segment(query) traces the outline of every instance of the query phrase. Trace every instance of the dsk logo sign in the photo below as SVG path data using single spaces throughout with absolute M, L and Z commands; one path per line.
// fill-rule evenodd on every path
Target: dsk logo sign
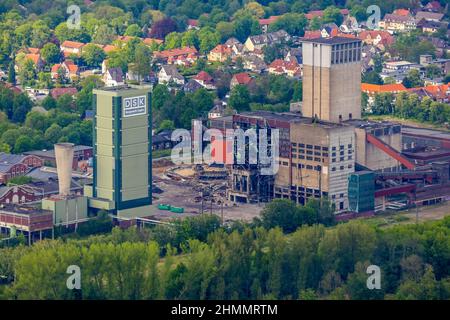
M 126 117 L 141 115 L 147 114 L 146 113 L 146 97 L 144 96 L 139 96 L 137 97 L 125 98 L 124 101 L 124 105 L 123 116 Z

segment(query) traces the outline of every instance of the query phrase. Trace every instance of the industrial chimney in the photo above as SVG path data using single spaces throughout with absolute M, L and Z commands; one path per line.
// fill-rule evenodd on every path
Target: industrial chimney
M 72 169 L 74 150 L 74 144 L 70 143 L 58 143 L 54 145 L 57 168 L 58 179 L 59 185 L 59 194 L 62 196 L 67 196 L 70 194 L 70 190 L 72 175 Z

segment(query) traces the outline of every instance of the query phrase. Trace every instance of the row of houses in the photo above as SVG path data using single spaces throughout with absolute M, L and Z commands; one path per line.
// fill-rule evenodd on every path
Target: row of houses
M 447 103 L 450 101 L 450 84 L 434 85 L 430 85 L 422 87 L 410 88 L 411 89 L 406 88 L 403 84 L 388 84 L 378 85 L 365 83 L 361 83 L 361 91 L 367 94 L 369 98 L 369 104 L 373 103 L 376 95 L 383 93 L 391 93 L 395 95 L 402 92 L 408 92 L 417 94 L 419 98 L 428 97 L 438 102 Z
M 449 23 L 443 20 L 445 16 L 443 12 L 435 12 L 426 10 L 422 10 L 414 13 L 407 9 L 398 9 L 386 14 L 381 21 L 380 19 L 378 26 L 379 28 L 395 32 L 404 32 L 419 29 L 424 32 L 434 33 L 443 28 L 447 29 Z

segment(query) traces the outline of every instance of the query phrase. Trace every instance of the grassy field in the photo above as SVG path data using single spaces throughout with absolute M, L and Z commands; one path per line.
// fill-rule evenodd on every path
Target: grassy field
M 163 150 L 158 150 L 152 151 L 152 158 L 155 159 L 170 156 L 171 154 L 171 149 L 167 149 Z
M 397 122 L 407 126 L 424 128 L 441 130 L 446 131 L 450 131 L 450 128 L 429 123 L 420 122 L 420 121 L 412 119 L 405 119 L 393 116 L 383 115 L 371 115 L 367 117 L 369 120 L 380 121 L 384 120 L 387 121 Z
M 363 221 L 373 226 L 382 227 L 380 228 L 388 227 L 400 224 L 412 223 L 416 223 L 416 216 L 418 222 L 424 222 L 429 221 L 438 220 L 450 215 L 450 202 L 446 203 L 432 206 L 419 207 L 417 216 L 416 213 L 416 209 L 414 208 L 409 209 L 400 211 L 393 211 L 379 214 L 374 217 L 368 218 L 364 218 Z

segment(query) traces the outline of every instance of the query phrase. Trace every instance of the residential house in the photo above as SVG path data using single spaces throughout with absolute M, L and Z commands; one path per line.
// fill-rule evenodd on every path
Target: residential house
M 433 12 L 442 12 L 444 8 L 441 5 L 439 1 L 431 1 L 424 6 L 424 10 L 426 11 Z
M 360 30 L 358 22 L 356 18 L 355 17 L 347 16 L 347 17 L 339 27 L 339 30 L 344 33 L 352 33 L 357 32 Z
M 442 21 L 444 15 L 443 13 L 439 13 L 424 11 L 420 11 L 416 13 L 415 17 L 417 21 L 419 21 L 423 19 L 427 21 L 431 21 L 438 22 Z
M 158 74 L 158 82 L 161 83 L 165 83 L 167 84 L 171 82 L 181 85 L 184 85 L 185 81 L 184 77 L 179 73 L 175 65 L 163 65 L 160 70 Z
M 190 79 L 183 87 L 184 92 L 193 93 L 202 88 L 204 87 L 197 81 L 193 79 Z
M 197 19 L 188 19 L 187 24 L 187 28 L 188 30 L 195 29 L 193 30 L 198 30 L 200 29 L 198 25 L 199 25 L 199 23 Z
M 450 73 L 450 59 L 446 59 L 438 58 L 440 59 L 435 59 L 430 55 L 420 55 L 420 65 L 424 66 L 431 65 L 436 65 L 440 67 L 441 69 L 441 73 L 444 75 Z
M 437 21 L 427 20 L 423 18 L 417 23 L 417 29 L 420 29 L 422 32 L 427 33 L 434 33 L 438 31 L 443 27 L 447 28 L 447 25 L 443 23 Z
M 224 116 L 226 107 L 222 101 L 218 100 L 216 100 L 213 107 L 208 113 L 208 117 L 209 121 L 211 119 L 219 118 L 223 116 Z
M 103 81 L 105 84 L 105 86 L 110 87 L 119 86 L 124 84 L 124 78 L 122 70 L 120 67 L 115 67 L 113 68 L 108 68 L 106 72 L 103 77 Z
M 403 84 L 388 84 L 378 85 L 365 83 L 361 83 L 361 91 L 366 93 L 369 97 L 368 101 L 370 105 L 374 102 L 375 96 L 376 94 L 385 93 L 391 93 L 396 94 L 400 92 L 407 91 L 406 86 L 405 88 Z
M 410 15 L 402 15 L 390 14 L 386 14 L 383 19 L 379 23 L 379 27 L 382 29 L 399 32 L 410 31 L 416 29 L 416 19 Z
M 106 54 L 115 50 L 117 50 L 120 48 L 116 47 L 118 46 L 112 45 L 107 44 L 109 45 L 94 44 L 97 46 L 102 49 L 103 49 L 103 50 Z
M 401 16 L 411 16 L 411 11 L 409 9 L 399 8 L 400 9 L 395 9 L 393 12 L 394 15 Z
M 177 142 L 171 140 L 172 132 L 172 130 L 164 130 L 152 136 L 152 150 L 160 150 L 171 149 Z
M 321 33 L 321 37 L 325 38 L 334 37 L 339 33 L 339 29 L 337 25 L 335 23 L 331 23 L 331 24 L 324 25 L 320 31 Z
M 219 44 L 209 52 L 208 56 L 208 60 L 213 62 L 217 61 L 220 62 L 224 62 L 229 58 L 231 58 L 233 51 L 230 46 Z
M 243 61 L 243 65 L 245 69 L 250 70 L 257 73 L 261 73 L 267 69 L 267 65 L 265 64 L 264 60 L 254 55 L 247 55 L 249 56 L 244 56 Z
M 302 48 L 300 47 L 298 48 L 290 48 L 286 55 L 285 54 L 284 60 L 290 62 L 295 62 L 299 64 L 302 64 Z
M 40 53 L 29 53 L 25 55 L 25 59 L 28 59 L 32 61 L 36 67 L 36 71 L 42 71 L 45 65 L 45 63 L 41 57 Z
M 144 38 L 143 41 L 143 43 L 150 47 L 156 44 L 157 45 L 159 46 L 160 45 L 164 42 L 163 40 L 154 38 Z
M 311 31 L 312 30 L 307 30 L 304 35 L 303 38 L 304 40 L 308 40 L 315 39 L 322 37 L 322 35 L 321 30 L 317 30 Z
M 231 89 L 237 85 L 248 85 L 252 80 L 248 73 L 244 72 L 239 73 L 235 74 L 234 74 L 230 82 L 230 87 Z
M 275 44 L 279 44 L 288 41 L 290 38 L 289 34 L 283 30 L 279 30 L 279 31 L 258 35 L 248 37 L 244 45 L 248 51 L 253 51 L 256 49 L 263 49 L 264 46 L 269 46 Z
M 261 19 L 259 19 L 259 24 L 263 33 L 266 33 L 268 30 L 269 26 L 278 20 L 281 16 L 270 16 L 269 18 Z
M 215 90 L 216 88 L 214 84 L 214 80 L 213 79 L 208 73 L 204 71 L 200 71 L 193 79 L 203 86 L 205 88 L 209 90 Z
M 64 74 L 64 75 L 67 79 L 74 80 L 79 77 L 80 73 L 79 67 L 77 65 L 76 66 L 72 60 L 66 60 L 60 64 L 56 64 L 52 66 L 51 71 L 51 75 L 52 79 L 57 79 L 58 77 L 58 70 L 62 69 Z
M 375 46 L 384 51 L 386 47 L 391 45 L 394 43 L 395 39 L 388 31 L 376 30 L 363 30 L 357 35 L 358 39 L 362 40 L 363 43 L 367 45 L 371 45 Z
M 435 101 L 443 103 L 449 103 L 450 101 L 450 85 L 448 84 L 441 84 L 437 85 L 429 85 L 422 87 L 416 88 L 412 88 L 408 89 L 408 92 L 414 93 L 419 96 L 420 99 L 423 99 L 424 97 L 428 97 L 434 100 Z
M 296 62 L 290 62 L 280 59 L 275 59 L 268 67 L 268 72 L 272 74 L 281 75 L 286 75 L 290 77 L 300 78 L 302 74 L 302 71 L 300 65 Z
M 157 77 L 153 71 L 151 71 L 146 75 L 142 76 L 138 75 L 138 73 L 134 71 L 133 66 L 134 64 L 130 63 L 128 67 L 128 70 L 125 76 L 128 81 L 142 82 L 146 82 L 154 84 L 156 84 L 158 80 Z
M 65 40 L 60 46 L 61 50 L 64 54 L 66 57 L 72 54 L 79 55 L 81 54 L 82 50 L 82 49 L 85 45 L 84 43 L 73 41 Z
M 231 48 L 233 45 L 238 44 L 242 44 L 239 40 L 234 37 L 232 37 L 228 39 L 224 44 L 225 46 L 226 44 L 226 46 Z
M 182 48 L 177 48 L 158 52 L 154 52 L 154 58 L 163 63 L 171 64 L 184 65 L 189 65 L 193 63 L 197 60 L 198 56 L 198 52 L 195 48 L 191 47 L 184 47 Z
M 78 92 L 76 88 L 74 87 L 62 87 L 60 88 L 54 88 L 50 90 L 50 94 L 52 98 L 57 99 L 61 96 L 65 94 L 67 94 L 71 96 L 75 96 L 77 93 Z

